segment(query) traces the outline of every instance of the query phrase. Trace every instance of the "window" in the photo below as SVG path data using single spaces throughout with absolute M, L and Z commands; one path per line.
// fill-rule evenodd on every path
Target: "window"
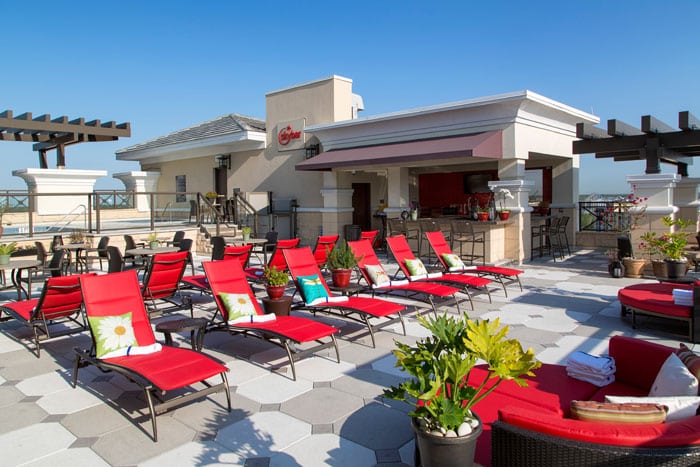
M 186 175 L 176 175 L 175 178 L 175 191 L 179 194 L 176 194 L 176 202 L 186 202 L 186 195 L 183 193 L 186 192 Z

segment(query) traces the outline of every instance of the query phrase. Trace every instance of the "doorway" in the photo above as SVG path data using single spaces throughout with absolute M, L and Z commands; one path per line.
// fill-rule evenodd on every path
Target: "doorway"
M 228 198 L 227 179 L 227 167 L 215 167 L 214 170 L 214 182 L 215 190 L 214 190 L 217 194 L 222 195 Z
M 353 210 L 352 223 L 361 226 L 362 230 L 371 230 L 371 202 L 370 195 L 371 183 L 352 183 L 353 194 L 352 195 L 352 204 Z

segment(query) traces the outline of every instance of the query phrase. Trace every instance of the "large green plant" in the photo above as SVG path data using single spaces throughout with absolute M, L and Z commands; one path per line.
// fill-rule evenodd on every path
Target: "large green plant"
M 5 255 L 10 255 L 14 253 L 17 249 L 17 242 L 13 242 L 9 243 L 6 243 L 0 244 L 0 255 L 4 256 Z
M 479 321 L 442 315 L 436 318 L 417 318 L 432 335 L 420 340 L 413 346 L 396 341 L 397 350 L 393 351 L 397 361 L 396 366 L 406 371 L 413 378 L 384 391 L 384 396 L 414 404 L 415 408 L 409 415 L 418 419 L 418 425 L 427 431 L 456 431 L 466 421 L 474 418 L 471 410 L 474 405 L 486 397 L 504 380 L 511 380 L 523 387 L 528 385 L 523 375 L 534 375 L 532 371 L 540 367 L 541 363 L 535 359 L 532 349 L 524 350 L 517 339 L 506 339 L 508 327 L 500 328 L 499 319 Z M 480 359 L 487 364 L 487 373 L 482 380 L 467 384 L 471 371 Z
M 673 219 L 670 215 L 662 218 L 663 224 L 670 229 L 677 229 L 674 232 L 659 234 L 655 232 L 647 232 L 641 238 L 640 247 L 650 254 L 660 254 L 666 259 L 679 260 L 683 260 L 683 254 L 691 234 L 685 230 L 694 224 L 693 221 L 682 219 Z
M 288 274 L 284 271 L 278 270 L 276 266 L 273 265 L 272 267 L 265 267 L 264 272 L 264 277 L 269 286 L 284 286 L 288 284 L 289 278 Z
M 353 269 L 358 263 L 359 259 L 354 254 L 348 243 L 344 240 L 341 244 L 329 251 L 329 247 L 326 247 L 327 257 L 327 267 L 330 269 Z

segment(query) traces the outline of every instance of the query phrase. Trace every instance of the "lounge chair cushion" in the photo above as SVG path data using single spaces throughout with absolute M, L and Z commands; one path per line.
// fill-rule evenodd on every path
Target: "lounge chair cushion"
M 649 396 L 694 396 L 698 394 L 698 380 L 687 368 L 675 353 L 671 353 L 661 367 L 653 384 L 649 392 Z
M 444 253 L 442 256 L 450 271 L 455 271 L 464 270 L 466 266 L 465 265 L 458 255 L 450 253 Z
M 310 276 L 298 276 L 297 279 L 302 294 L 303 294 L 305 303 L 308 304 L 319 298 L 323 298 L 328 297 L 328 292 L 324 286 L 318 275 L 312 275 Z
M 655 424 L 664 422 L 666 418 L 666 411 L 664 407 L 658 404 L 644 403 L 646 404 L 634 403 L 611 403 L 592 401 L 579 401 L 575 400 L 571 402 L 571 413 L 573 418 L 584 421 L 613 423 L 617 424 L 626 423 L 650 423 Z
M 219 294 L 227 314 L 227 321 L 235 320 L 242 317 L 256 315 L 257 313 L 255 306 L 252 302 L 249 294 L 245 293 L 240 294 L 236 293 L 225 293 L 223 292 Z
M 96 351 L 96 357 L 101 358 L 108 353 L 131 346 L 137 345 L 137 343 L 132 322 L 132 313 L 128 312 L 121 315 L 105 316 L 88 316 L 89 323 L 95 339 Z
M 372 282 L 373 285 L 379 285 L 390 282 L 390 278 L 386 272 L 380 264 L 374 265 L 367 264 L 369 265 L 364 266 L 368 276 Z
M 427 275 L 428 273 L 423 263 L 420 259 L 406 259 L 405 263 L 406 267 L 409 272 L 410 276 L 418 276 Z

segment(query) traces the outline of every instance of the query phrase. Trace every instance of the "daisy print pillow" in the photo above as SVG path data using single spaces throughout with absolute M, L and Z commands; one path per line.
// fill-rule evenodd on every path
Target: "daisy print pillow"
M 89 323 L 95 340 L 96 348 L 96 357 L 101 358 L 105 355 L 114 351 L 137 345 L 132 322 L 132 313 L 129 312 L 121 315 L 97 317 L 88 317 Z

